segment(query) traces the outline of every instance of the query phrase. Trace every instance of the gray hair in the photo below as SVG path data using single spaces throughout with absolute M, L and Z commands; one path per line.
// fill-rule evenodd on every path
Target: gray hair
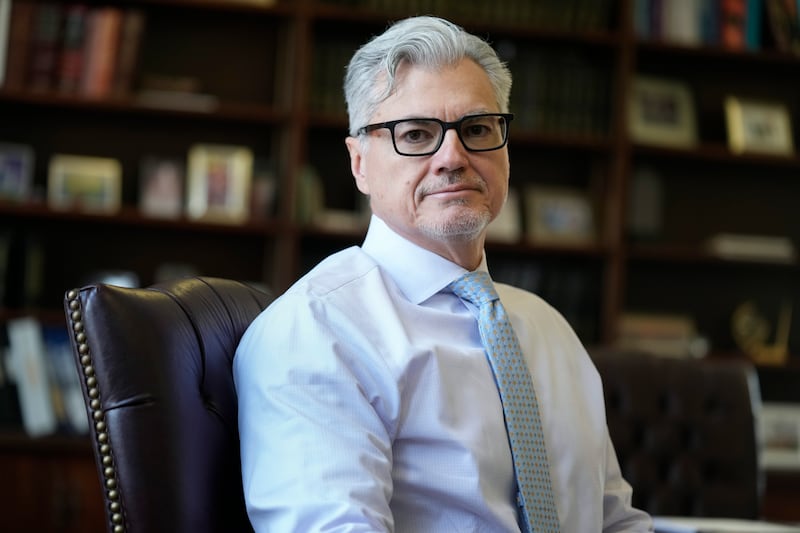
M 404 62 L 432 69 L 456 64 L 465 58 L 472 59 L 487 72 L 500 112 L 508 112 L 511 83 L 511 73 L 491 46 L 484 40 L 467 32 L 462 28 L 444 19 L 428 16 L 418 16 L 399 21 L 361 47 L 352 57 L 346 71 L 344 89 L 349 117 L 349 133 L 354 137 L 358 128 L 365 126 L 379 104 L 393 93 L 396 82 L 396 70 Z M 385 85 L 380 91 L 379 80 L 385 81 Z

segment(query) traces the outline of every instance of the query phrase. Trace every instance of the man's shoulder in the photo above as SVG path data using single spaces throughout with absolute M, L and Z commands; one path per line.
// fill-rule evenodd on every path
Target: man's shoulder
M 358 246 L 354 246 L 335 253 L 325 258 L 297 281 L 287 290 L 285 294 L 305 294 L 312 297 L 323 297 L 346 287 L 352 287 L 360 280 L 379 270 L 376 262 Z
M 522 305 L 529 305 L 550 307 L 546 301 L 538 295 L 528 290 L 516 286 L 501 282 L 495 282 L 495 287 L 502 300 L 504 301 L 504 306 L 506 300 L 511 300 Z
M 495 285 L 497 291 L 504 306 L 511 315 L 525 316 L 535 321 L 544 319 L 562 321 L 564 320 L 560 311 L 539 295 L 528 290 L 512 285 L 496 282 Z

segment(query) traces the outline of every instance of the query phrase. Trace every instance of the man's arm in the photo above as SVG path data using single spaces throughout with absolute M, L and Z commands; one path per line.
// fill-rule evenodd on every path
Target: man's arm
M 286 298 L 267 311 L 250 327 L 237 352 L 234 366 L 239 405 L 239 423 L 245 496 L 251 521 L 256 531 L 383 531 L 391 530 L 393 522 L 389 506 L 392 491 L 391 472 L 392 467 L 391 440 L 385 424 L 376 408 L 380 377 L 373 367 L 374 360 L 360 358 L 369 345 L 365 338 L 330 316 L 319 317 L 305 302 L 292 302 Z
M 610 436 L 606 436 L 606 473 L 605 488 L 603 498 L 603 509 L 604 513 L 603 528 L 603 533 L 620 533 L 624 532 L 637 533 L 653 532 L 652 520 L 648 514 L 631 506 L 632 489 L 629 483 L 622 477 L 620 468 Z

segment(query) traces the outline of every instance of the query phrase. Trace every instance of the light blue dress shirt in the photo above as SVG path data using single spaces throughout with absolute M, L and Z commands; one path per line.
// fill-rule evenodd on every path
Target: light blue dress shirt
M 443 289 L 466 270 L 403 239 L 374 216 L 363 246 L 346 249 L 327 258 L 294 285 L 256 319 L 243 337 L 234 361 L 234 378 L 237 386 L 244 490 L 250 519 L 257 532 L 492 532 L 519 531 L 512 464 L 499 396 L 479 336 L 475 310 Z M 536 388 L 551 466 L 551 476 L 563 533 L 651 531 L 650 517 L 630 507 L 631 488 L 622 478 L 606 428 L 601 380 L 579 340 L 560 314 L 534 294 L 497 283 L 498 292 L 520 340 Z

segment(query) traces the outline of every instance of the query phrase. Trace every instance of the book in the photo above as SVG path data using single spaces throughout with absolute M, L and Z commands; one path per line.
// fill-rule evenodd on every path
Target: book
M 28 88 L 34 91 L 49 91 L 53 89 L 58 68 L 59 52 L 63 11 L 62 6 L 56 3 L 45 2 L 36 4 L 33 25 L 33 32 L 31 36 L 28 67 Z
M 748 50 L 755 51 L 761 49 L 762 31 L 762 0 L 747 0 L 747 8 L 745 26 L 745 45 Z
M 796 256 L 796 250 L 791 239 L 787 237 L 777 236 L 720 233 L 710 238 L 707 243 L 707 250 L 713 255 L 726 259 L 732 259 L 787 263 L 795 262 Z
M 794 0 L 765 0 L 765 6 L 767 13 L 770 29 L 775 46 L 779 51 L 786 52 L 800 53 L 800 22 L 798 19 L 798 7 Z
M 78 91 L 83 70 L 84 56 L 84 45 L 88 13 L 88 7 L 82 4 L 71 4 L 65 8 L 63 29 L 56 85 L 57 90 L 64 93 L 74 93 Z
M 10 370 L 17 385 L 23 424 L 26 432 L 33 437 L 54 433 L 57 428 L 57 420 L 52 401 L 50 385 L 46 364 L 46 355 L 40 323 L 36 319 L 29 317 L 10 319 L 6 325 L 9 342 Z
M 719 27 L 720 43 L 723 48 L 738 50 L 744 49 L 746 45 L 746 26 L 747 0 L 721 0 L 720 4 Z
M 41 304 L 44 276 L 45 253 L 44 246 L 39 238 L 27 231 L 18 229 L 10 230 L 4 234 L 4 239 L 8 239 L 4 246 L 6 255 L 4 265 L 5 273 L 3 296 L 3 306 L 11 308 L 28 308 Z
M 11 0 L 0 0 L 0 87 L 3 87 L 6 69 L 6 57 L 7 59 L 10 32 L 11 6 Z
M 72 350 L 67 329 L 62 326 L 54 326 L 42 325 L 41 329 L 52 393 L 54 406 L 58 419 L 59 429 L 69 433 L 84 433 L 88 431 L 88 422 L 81 387 L 80 378 L 73 360 Z
M 705 356 L 708 348 L 707 343 L 697 334 L 694 321 L 690 316 L 679 314 L 634 312 L 626 312 L 619 318 L 617 346 L 620 350 L 650 353 L 659 356 L 681 358 Z
M 145 17 L 144 12 L 138 9 L 132 8 L 125 11 L 122 18 L 117 54 L 111 90 L 112 97 L 124 97 L 131 93 L 136 70 L 138 63 L 141 41 L 145 26 Z
M 24 1 L 13 1 L 11 9 L 11 17 L 9 27 L 7 50 L 5 62 L 5 73 L 2 87 L 11 90 L 21 90 L 27 85 L 27 74 L 30 52 L 30 41 L 33 29 L 35 10 L 35 4 Z
M 109 96 L 111 92 L 120 34 L 122 19 L 122 11 L 114 7 L 102 7 L 91 10 L 88 18 L 84 54 L 84 67 L 80 83 L 80 93 L 91 98 L 103 98 Z
M 694 1 L 685 1 L 673 0 L 662 4 L 663 13 L 662 16 L 662 36 L 663 40 L 675 43 L 694 46 L 702 44 L 701 13 L 702 3 Z

